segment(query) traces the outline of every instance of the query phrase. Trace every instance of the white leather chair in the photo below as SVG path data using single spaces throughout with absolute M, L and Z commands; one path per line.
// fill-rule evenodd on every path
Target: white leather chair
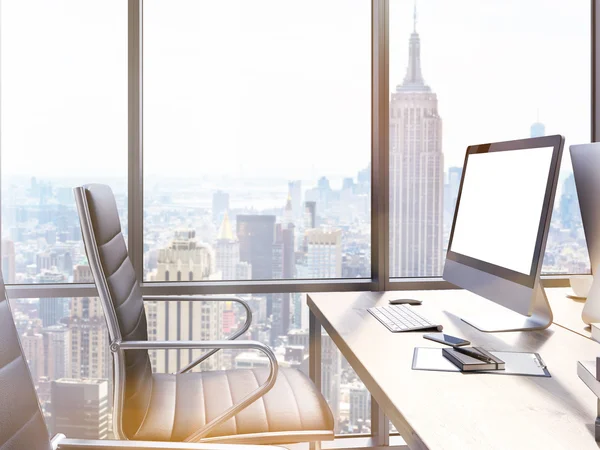
M 37 397 L 29 369 L 22 350 L 7 298 L 4 283 L 0 275 L 0 450 L 125 450 L 134 448 L 140 450 L 285 450 L 280 448 L 250 445 L 229 445 L 206 443 L 189 443 L 99 440 L 69 439 L 60 434 L 50 438 Z
M 334 439 L 334 422 L 331 411 L 322 395 L 305 375 L 295 369 L 279 369 L 272 350 L 260 342 L 234 340 L 241 332 L 226 341 L 149 341 L 143 300 L 191 300 L 214 301 L 232 300 L 232 298 L 194 297 L 143 297 L 122 234 L 114 195 L 108 185 L 92 184 L 76 188 L 75 194 L 86 252 L 106 317 L 114 366 L 114 431 L 119 438 L 167 441 L 213 442 L 255 444 L 280 444 Z M 191 368 L 215 352 L 222 348 L 257 349 L 264 353 L 270 361 L 270 369 L 245 369 L 209 372 L 189 372 Z M 208 354 L 174 374 L 152 374 L 148 349 L 211 349 Z M 234 298 L 245 306 L 248 316 L 243 332 L 249 327 L 251 319 L 250 308 L 240 299 Z

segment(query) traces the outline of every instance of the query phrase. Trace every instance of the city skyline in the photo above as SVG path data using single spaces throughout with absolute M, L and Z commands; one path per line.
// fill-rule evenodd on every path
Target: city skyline
M 221 151 L 220 146 L 196 141 L 205 112 L 185 129 L 187 141 L 164 143 L 176 135 L 170 126 L 152 126 L 161 136 L 146 135 L 145 174 L 170 174 L 266 177 L 282 174 L 288 179 L 314 179 L 319 171 L 337 179 L 370 161 L 370 10 L 358 1 L 333 1 L 303 3 L 303 7 L 279 5 L 248 12 L 248 23 L 238 33 L 247 33 L 246 40 L 224 34 L 233 65 L 221 81 L 201 72 L 191 85 L 218 82 L 231 101 L 218 101 L 255 109 L 242 117 L 268 117 L 285 136 L 265 147 L 256 135 L 264 126 L 249 121 L 251 142 L 231 138 L 229 150 Z M 589 7 L 585 1 L 480 2 L 468 0 L 461 9 L 441 0 L 419 1 L 418 26 L 423 34 L 423 62 L 428 84 L 436 86 L 444 128 L 445 169 L 460 165 L 467 145 L 525 137 L 537 116 L 546 125 L 548 134 L 560 133 L 567 137 L 567 144 L 590 142 Z M 32 7 L 17 1 L 3 3 L 1 51 L 3 175 L 69 176 L 75 169 L 86 177 L 121 176 L 127 179 L 127 101 L 126 10 L 118 0 L 103 1 L 103 8 L 91 8 L 79 2 L 66 23 L 63 11 L 39 0 Z M 225 16 L 246 7 L 240 2 L 220 6 L 191 1 L 177 3 L 189 13 L 173 8 L 159 21 L 159 10 L 147 17 L 156 36 L 148 35 L 148 49 L 156 47 L 156 38 L 175 28 L 172 41 L 162 43 L 175 48 L 194 37 L 189 54 L 204 54 L 206 35 L 195 35 L 184 25 L 203 17 Z M 408 55 L 405 41 L 412 28 L 413 1 L 392 0 L 390 6 L 390 92 L 403 76 Z M 276 61 L 277 67 L 255 67 L 236 47 L 233 41 L 278 52 L 285 59 Z M 148 96 L 152 91 L 152 81 L 169 82 L 173 72 L 159 69 L 158 53 L 153 64 L 152 55 L 147 55 Z M 279 113 L 290 100 L 280 96 L 267 102 L 256 101 L 257 93 L 268 93 L 265 83 L 278 87 L 277 92 L 294 92 L 293 105 L 285 115 Z M 321 13 L 331 21 L 306 34 L 315 17 L 310 7 L 327 8 Z M 91 165 L 79 164 L 82 142 L 86 142 L 86 152 L 105 155 Z M 329 117 L 323 118 L 311 105 L 315 98 L 327 99 Z M 60 61 L 56 69 L 40 79 L 36 64 Z M 222 25 L 217 21 L 193 32 L 222 35 Z M 187 104 L 176 103 L 183 97 L 174 94 L 165 111 L 189 109 Z M 317 44 L 330 41 L 339 57 L 331 59 Z M 271 16 L 277 13 L 295 17 L 292 29 Z M 204 104 L 211 112 L 213 93 L 204 100 L 191 105 Z M 188 81 L 170 84 L 169 88 L 188 89 Z M 337 126 L 326 131 L 319 124 L 333 120 Z M 259 52 L 256 59 L 265 65 L 272 59 Z M 553 88 L 558 85 L 569 85 L 568 96 Z M 56 98 L 61 93 L 75 89 L 79 95 Z M 303 124 L 303 134 L 290 129 L 290 124 Z M 286 142 L 286 158 L 281 158 L 281 142 Z M 489 68 L 482 76 L 472 65 Z M 510 53 L 512 65 L 498 57 Z M 190 77 L 198 73 L 199 61 L 193 65 Z M 98 89 L 85 95 L 90 82 Z M 148 112 L 149 128 L 156 113 Z M 312 142 L 297 141 L 312 134 Z M 73 61 L 71 53 L 87 59 Z M 62 133 L 65 123 L 70 123 L 69 132 Z M 348 139 L 341 130 L 353 130 Z M 22 154 L 35 154 L 36 158 L 22 158 Z M 201 8 L 216 8 L 211 15 Z M 246 76 L 240 81 L 240 64 Z M 31 134 L 31 128 L 45 131 Z M 43 42 L 35 37 L 44 34 Z
M 145 3 L 143 255 L 144 281 L 161 283 L 211 280 L 348 279 L 371 278 L 371 25 L 369 1 L 309 0 L 301 5 L 267 2 L 255 8 L 242 0 L 226 3 L 186 0 L 174 5 L 149 1 Z M 390 211 L 390 275 L 412 277 L 440 275 L 454 210 L 465 149 L 468 144 L 559 132 L 582 142 L 589 140 L 589 36 L 581 25 L 582 1 L 570 13 L 569 27 L 557 28 L 554 21 L 566 11 L 562 2 L 502 2 L 503 7 L 469 0 L 467 11 L 440 0 L 418 3 L 390 0 L 390 168 Z M 120 0 L 107 0 L 100 16 L 81 3 L 71 12 L 80 18 L 60 27 L 61 16 L 41 0 L 36 14 L 18 2 L 8 2 L 0 18 L 2 66 L 2 273 L 14 283 L 92 283 L 71 188 L 92 181 L 106 181 L 114 188 L 124 234 L 128 228 L 126 9 Z M 111 365 L 105 321 L 99 298 L 41 298 L 14 301 L 17 326 L 47 420 L 57 433 L 73 405 L 58 401 L 60 391 L 94 391 L 90 411 L 99 414 L 98 422 L 83 425 L 104 438 L 109 421 Z M 273 347 L 280 365 L 308 371 L 308 314 L 305 293 L 242 294 L 255 318 L 247 335 Z M 245 314 L 232 303 L 150 302 L 145 309 L 150 339 L 218 339 L 242 327 Z M 328 337 L 323 335 L 322 390 L 335 415 L 337 433 L 370 432 L 370 394 Z M 544 271 L 562 273 L 590 271 L 573 180 L 566 163 L 563 170 L 547 244 Z M 250 353 L 222 350 L 201 367 L 210 370 L 267 366 L 268 360 Z M 173 372 L 199 355 L 197 351 L 151 352 L 152 370 Z M 553 98 L 552 85 L 573 82 L 570 98 Z M 37 55 L 44 64 L 59 61 L 43 80 L 37 80 Z M 552 62 L 563 55 L 579 70 L 568 72 Z M 508 45 L 518 69 L 497 60 Z M 502 11 L 505 25 L 486 28 Z M 215 36 L 221 38 L 222 48 L 211 48 Z M 86 96 L 62 96 L 71 89 Z M 552 45 L 565 51 L 548 56 Z M 521 46 L 529 25 L 531 40 Z M 48 34 L 48 41 L 39 41 L 39 32 Z M 81 53 L 86 57 L 76 61 L 69 56 Z M 553 43 L 540 45 L 542 35 Z M 114 31 L 105 39 L 104 26 Z

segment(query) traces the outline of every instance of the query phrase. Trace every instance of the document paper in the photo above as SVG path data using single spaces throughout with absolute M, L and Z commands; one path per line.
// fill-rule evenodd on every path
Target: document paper
M 539 354 L 528 352 L 517 352 L 495 351 L 487 350 L 492 354 L 505 361 L 505 370 L 482 371 L 470 372 L 471 373 L 487 373 L 494 374 L 536 376 L 547 377 L 551 376 Z M 443 356 L 442 352 L 442 348 L 435 348 L 418 347 L 414 349 L 412 368 L 414 370 L 445 371 L 460 372 L 459 368 Z

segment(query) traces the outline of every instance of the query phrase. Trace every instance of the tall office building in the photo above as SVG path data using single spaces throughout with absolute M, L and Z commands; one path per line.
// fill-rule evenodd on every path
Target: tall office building
M 458 192 L 462 175 L 462 167 L 449 167 L 447 175 L 447 181 L 444 187 L 444 224 L 446 229 L 450 230 L 452 224 L 454 212 L 457 200 Z
M 13 241 L 8 239 L 3 239 L 1 243 L 2 265 L 2 271 L 4 282 L 8 284 L 15 284 L 16 267 L 16 263 L 15 246 Z
M 350 422 L 353 427 L 357 427 L 364 426 L 367 422 L 371 420 L 371 395 L 370 393 L 362 382 L 356 381 L 350 386 L 349 393 L 349 401 L 350 405 L 349 418 Z M 359 433 L 364 432 L 364 431 L 360 429 L 354 430 Z
M 109 379 L 111 375 L 111 356 L 109 350 L 109 340 L 106 322 L 100 299 L 96 297 L 77 297 L 72 300 L 69 324 L 71 344 L 70 363 L 70 373 L 69 378 L 78 379 Z M 87 283 L 94 282 L 90 267 L 86 265 L 76 265 L 74 271 L 74 283 Z
M 438 113 L 438 105 L 437 96 L 425 82 L 421 72 L 420 39 L 416 29 L 416 10 L 415 13 L 415 27 L 410 37 L 409 46 L 409 59 L 406 75 L 403 82 L 391 96 L 390 109 L 390 251 L 391 275 L 395 277 L 439 276 L 442 268 L 443 210 L 443 182 L 442 121 Z
M 87 439 L 107 439 L 109 427 L 109 404 L 108 400 L 109 390 L 107 380 L 79 380 L 64 378 L 51 382 L 51 415 L 50 426 L 52 434 L 63 433 L 72 438 Z
M 294 219 L 289 215 L 285 216 L 284 220 L 288 225 L 276 224 L 275 242 L 273 246 L 273 259 L 274 263 L 273 272 L 273 279 L 293 279 L 295 275 L 294 224 L 289 221 Z M 270 341 L 271 345 L 275 345 L 275 340 L 280 336 L 285 336 L 288 332 L 290 328 L 291 313 L 290 309 L 291 293 L 276 293 L 267 296 L 267 309 L 272 316 L 271 321 L 271 334 Z M 290 201 L 288 197 L 288 204 L 287 211 L 291 211 L 289 207 Z
M 291 210 L 293 213 L 294 223 L 298 223 L 302 218 L 302 181 L 298 180 L 288 182 L 288 194 L 291 204 Z
M 252 269 L 251 265 L 247 262 L 243 262 L 241 261 L 236 264 L 236 272 L 235 279 L 238 280 L 250 280 L 252 277 Z
M 321 390 L 332 411 L 336 427 L 335 432 L 339 432 L 338 422 L 340 415 L 340 394 L 341 372 L 341 353 L 328 335 L 323 332 L 321 343 L 322 358 L 321 359 Z M 309 335 L 306 329 L 300 330 L 292 330 L 288 332 L 288 345 L 296 347 L 300 346 L 304 348 L 305 360 L 300 369 L 308 375 L 307 357 L 309 349 Z
M 227 213 L 225 213 L 220 227 L 215 245 L 215 249 L 216 271 L 221 272 L 222 280 L 245 280 L 250 279 L 251 275 L 249 272 L 250 268 L 248 263 L 240 261 L 240 245 L 238 240 L 233 234 L 230 221 Z
M 562 191 L 559 203 L 558 212 L 562 228 L 567 229 L 574 230 L 581 226 L 581 214 L 576 189 L 574 177 L 573 173 L 571 173 L 564 181 L 562 185 Z
M 212 208 L 213 222 L 217 224 L 221 222 L 224 214 L 229 211 L 229 194 L 220 190 L 213 193 L 212 202 Z
M 534 123 L 533 123 L 530 128 L 530 137 L 538 137 L 545 136 L 545 125 L 538 121 Z
M 66 298 L 41 298 L 40 301 L 39 314 L 43 327 L 49 327 L 61 323 L 63 319 L 67 318 L 69 315 L 69 307 L 70 301 Z
M 33 381 L 37 384 L 41 378 L 45 375 L 44 370 L 45 360 L 43 336 L 39 333 L 37 333 L 30 329 L 25 334 L 21 336 L 21 344 L 23 348 L 23 352 L 26 360 L 27 360 Z
M 357 175 L 357 193 L 362 193 L 367 194 L 370 192 L 371 182 L 371 164 L 370 162 L 366 168 L 359 171 Z
M 304 218 L 304 228 L 307 229 L 316 228 L 316 201 L 305 201 Z
M 195 234 L 195 230 L 189 229 L 175 230 L 173 239 L 167 248 L 160 249 L 158 254 L 157 267 L 155 277 L 155 281 L 192 281 L 212 279 L 215 272 L 214 258 L 210 247 L 197 241 Z
M 342 275 L 342 257 L 341 238 L 342 234 L 341 230 L 333 230 L 311 229 L 306 232 L 308 278 L 340 278 Z
M 69 315 L 69 299 L 65 298 L 40 298 L 39 303 L 39 316 L 42 321 L 43 327 L 47 327 L 61 323 L 63 319 L 67 318 Z M 55 267 L 46 270 L 45 268 L 36 278 L 36 281 L 40 283 L 46 283 L 55 284 L 64 283 L 66 279 L 63 273 L 58 272 Z
M 238 215 L 236 219 L 237 225 L 237 234 L 240 245 L 240 260 L 249 263 L 252 268 L 252 279 L 269 280 L 273 278 L 273 245 L 275 241 L 275 223 L 276 217 L 273 215 Z
M 44 375 L 50 380 L 55 380 L 61 378 L 70 377 L 71 373 L 71 330 L 65 325 L 53 325 L 42 330 L 44 352 L 45 356 L 44 363 Z
M 201 302 L 172 301 L 168 302 L 147 302 L 147 311 L 149 338 L 155 340 L 218 340 L 221 336 L 224 306 L 222 302 Z M 159 251 L 158 268 L 153 281 L 197 281 L 221 278 L 216 271 L 214 256 L 209 246 L 197 243 L 194 230 L 180 230 L 175 232 L 174 238 L 168 247 Z M 160 373 L 167 373 L 176 371 L 200 356 L 203 350 L 169 350 L 150 352 L 154 370 Z M 200 366 L 207 370 L 222 369 L 222 352 L 218 352 Z

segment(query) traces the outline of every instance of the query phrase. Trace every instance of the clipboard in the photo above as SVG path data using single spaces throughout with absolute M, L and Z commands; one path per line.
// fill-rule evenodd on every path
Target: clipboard
M 486 374 L 511 375 L 545 377 L 551 377 L 551 375 L 542 359 L 538 353 L 524 352 L 488 351 L 505 362 L 505 370 L 479 371 L 468 372 L 471 374 L 475 374 L 479 373 Z M 461 372 L 459 368 L 443 356 L 442 352 L 442 348 L 416 347 L 413 354 L 412 367 L 413 370 L 437 371 L 454 372 Z

